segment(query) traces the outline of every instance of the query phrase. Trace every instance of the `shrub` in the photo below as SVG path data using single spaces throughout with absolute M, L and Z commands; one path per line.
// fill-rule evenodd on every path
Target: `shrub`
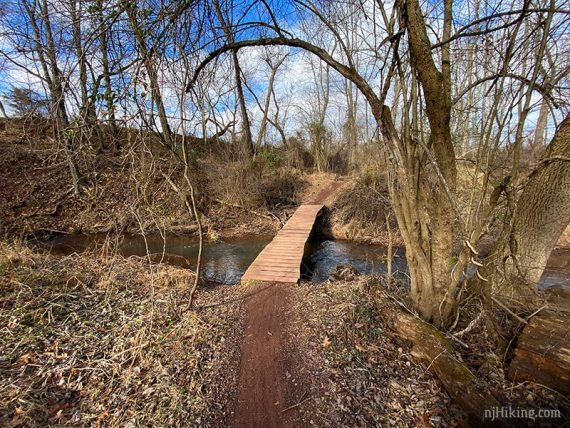
M 252 161 L 241 161 L 230 163 L 226 167 L 213 170 L 209 177 L 208 192 L 212 198 L 239 205 L 252 209 L 263 207 L 271 210 L 278 205 L 297 204 L 297 195 L 305 184 L 299 173 L 294 170 L 278 166 L 279 154 L 270 154 Z
M 390 204 L 385 174 L 378 169 L 369 168 L 361 172 L 354 185 L 340 193 L 333 206 L 333 223 L 347 227 L 349 235 L 364 235 L 379 238 L 383 237 L 387 231 L 386 222 L 386 216 L 390 217 L 390 227 L 393 232 L 397 232 L 397 223 Z
M 271 169 L 274 169 L 281 165 L 282 160 L 282 156 L 278 153 L 273 151 L 263 150 L 257 154 L 257 160 Z

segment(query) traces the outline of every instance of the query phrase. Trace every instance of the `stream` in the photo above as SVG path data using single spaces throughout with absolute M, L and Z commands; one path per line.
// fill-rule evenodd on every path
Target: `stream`
M 386 256 L 387 248 L 380 246 L 361 244 L 349 241 L 312 238 L 306 245 L 301 269 L 302 279 L 316 283 L 325 282 L 335 270 L 337 265 L 350 266 L 360 274 L 385 273 L 387 269 Z M 202 275 L 206 280 L 224 284 L 237 284 L 245 271 L 261 251 L 271 240 L 272 236 L 247 236 L 214 243 L 209 242 L 204 244 L 202 264 Z M 194 269 L 198 250 L 198 245 L 195 238 L 185 236 L 169 235 L 164 239 L 159 235 L 150 235 L 146 237 L 131 235 L 125 235 L 110 243 L 110 248 L 116 248 L 118 252 L 125 256 L 145 256 L 150 253 L 154 262 L 161 260 L 181 267 Z M 79 234 L 59 235 L 51 240 L 32 242 L 33 246 L 49 250 L 53 254 L 62 255 L 100 248 L 106 241 L 107 235 L 103 234 L 89 235 Z M 541 287 L 570 293 L 570 249 L 560 249 L 553 252 L 540 282 Z M 406 277 L 407 269 L 404 250 L 396 247 L 392 268 L 395 277 Z

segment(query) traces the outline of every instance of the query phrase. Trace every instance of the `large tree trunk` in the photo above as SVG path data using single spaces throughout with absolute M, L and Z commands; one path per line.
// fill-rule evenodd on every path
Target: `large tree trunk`
M 405 246 L 411 285 L 410 296 L 415 309 L 419 312 L 423 319 L 438 326 L 442 326 L 448 323 L 456 306 L 456 290 L 459 283 L 458 276 L 451 275 L 453 255 L 453 211 L 443 190 L 438 191 L 430 186 L 430 181 L 424 171 L 417 180 L 402 171 L 396 171 L 397 180 L 390 184 L 390 194 L 393 207 Z
M 488 278 L 493 286 L 492 291 L 500 296 L 504 303 L 514 307 L 522 307 L 530 309 L 537 296 L 537 285 L 546 266 L 549 256 L 560 236 L 570 222 L 570 115 L 568 115 L 561 124 L 537 167 L 528 180 L 517 202 L 512 221 L 488 258 L 484 272 L 488 273 Z
M 409 40 L 413 68 L 417 73 L 426 101 L 426 114 L 429 122 L 430 134 L 427 145 L 417 142 L 424 154 L 416 156 L 409 155 L 415 141 L 403 141 L 400 148 L 402 168 L 395 168 L 395 180 L 391 187 L 391 198 L 405 245 L 411 280 L 411 298 L 415 308 L 425 320 L 440 326 L 447 324 L 455 308 L 459 277 L 452 274 L 454 250 L 454 238 L 456 213 L 451 202 L 456 186 L 456 164 L 450 129 L 451 104 L 449 54 L 449 46 L 444 47 L 442 55 L 442 72 L 438 70 L 434 61 L 424 19 L 417 0 L 409 0 L 406 4 L 407 17 L 406 24 Z M 451 21 L 451 0 L 445 0 L 444 38 L 449 37 Z M 392 124 L 383 125 L 383 135 L 397 134 Z M 385 123 L 389 112 L 384 109 L 383 118 Z M 425 158 L 431 159 L 426 166 Z

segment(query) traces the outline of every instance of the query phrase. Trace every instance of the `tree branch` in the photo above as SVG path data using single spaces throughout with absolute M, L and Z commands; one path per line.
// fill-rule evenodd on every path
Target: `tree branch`
M 481 78 L 474 82 L 469 85 L 458 94 L 454 98 L 452 104 L 454 105 L 465 95 L 472 89 L 481 84 L 488 81 L 497 79 L 502 78 L 508 78 L 512 79 L 517 80 L 527 85 L 530 85 L 531 81 L 527 78 L 523 76 L 511 73 L 506 74 L 498 74 L 485 77 Z M 553 98 L 549 89 L 542 85 L 538 85 L 535 82 L 534 87 L 543 97 L 547 99 L 552 103 L 555 108 L 559 107 L 558 103 Z
M 333 58 L 328 52 L 321 48 L 305 41 L 297 38 L 273 37 L 275 38 L 262 38 L 254 40 L 245 40 L 226 44 L 210 53 L 199 65 L 196 69 L 190 81 L 187 86 L 186 90 L 189 91 L 196 82 L 200 73 L 208 64 L 219 56 L 227 52 L 236 50 L 247 47 L 266 46 L 287 46 L 299 48 L 314 54 L 334 69 L 344 77 L 353 82 L 363 94 L 370 104 L 373 115 L 379 121 L 382 117 L 382 104 L 375 92 L 365 79 L 353 68 L 345 65 Z

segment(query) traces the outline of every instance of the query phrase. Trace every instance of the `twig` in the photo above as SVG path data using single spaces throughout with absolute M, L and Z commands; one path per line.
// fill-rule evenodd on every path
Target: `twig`
M 112 359 L 114 359 L 128 352 L 138 349 L 143 348 L 149 345 L 151 343 L 148 341 L 141 344 L 124 350 L 117 353 L 112 356 Z
M 310 396 L 306 398 L 293 405 L 288 407 L 285 409 L 280 412 L 283 413 L 299 406 L 303 404 L 312 398 L 311 396 Z M 306 392 L 303 396 L 303 397 L 307 395 L 307 393 Z
M 457 342 L 461 345 L 467 349 L 471 348 L 465 343 L 458 338 L 457 339 L 456 335 L 450 333 L 448 336 L 451 339 Z
M 512 316 L 520 322 L 526 325 L 528 324 L 528 321 L 524 320 L 524 319 L 517 315 L 513 312 L 501 302 L 499 300 L 492 296 L 491 299 L 498 305 L 506 311 Z
M 469 323 L 467 327 L 460 331 L 452 335 L 457 338 L 457 337 L 461 337 L 465 335 L 467 333 L 471 331 L 476 327 L 483 317 L 486 311 L 482 310 L 481 311 L 478 316 Z
M 527 321 L 529 321 L 536 315 L 547 307 L 547 305 L 544 305 L 538 309 L 530 315 L 527 317 Z

